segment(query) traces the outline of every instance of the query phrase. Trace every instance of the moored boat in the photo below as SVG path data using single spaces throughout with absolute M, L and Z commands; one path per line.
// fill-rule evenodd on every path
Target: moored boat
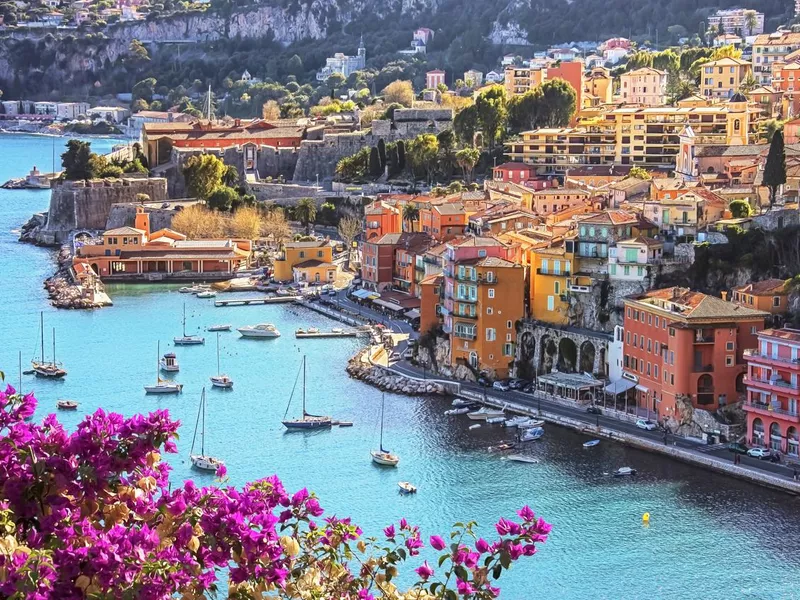
M 224 465 L 223 461 L 215 457 L 206 454 L 204 445 L 205 431 L 205 388 L 203 388 L 196 426 L 193 439 L 192 446 L 190 450 L 190 460 L 193 466 L 199 470 L 216 472 L 220 466 Z M 201 434 L 200 453 L 195 455 L 194 451 L 195 443 L 198 431 L 198 426 L 201 426 Z
M 468 418 L 472 420 L 481 421 L 485 421 L 490 418 L 504 417 L 504 409 L 497 409 L 485 406 L 480 409 L 476 411 L 467 413 Z
M 242 337 L 253 338 L 275 338 L 280 337 L 281 334 L 273 324 L 263 323 L 252 326 L 244 326 L 237 329 Z
M 186 335 L 186 306 L 184 302 L 183 313 L 183 336 L 173 338 L 173 343 L 176 345 L 200 345 L 204 344 L 205 340 L 203 337 L 195 335 Z
M 224 332 L 229 331 L 233 328 L 230 324 L 221 324 L 217 325 L 213 325 L 207 328 L 207 332 Z
M 285 417 L 288 412 L 291 405 L 293 394 L 290 397 L 282 423 L 288 430 L 309 430 L 327 428 L 332 427 L 333 422 L 331 416 L 325 416 L 313 415 L 306 412 L 306 358 L 304 355 L 301 369 L 303 378 L 302 395 L 302 416 L 300 419 L 286 420 Z
M 196 294 L 196 297 L 199 298 L 203 299 L 212 298 L 216 297 L 217 293 L 215 291 L 211 290 L 205 290 Z
M 57 400 L 57 408 L 60 410 L 77 410 L 79 403 L 75 401 L 71 400 Z
M 446 415 L 460 415 L 467 414 L 470 410 L 470 409 L 466 407 L 462 407 L 460 408 L 456 408 L 447 410 L 443 413 Z
M 541 438 L 544 434 L 544 429 L 540 427 L 529 429 L 521 432 L 520 437 L 520 441 L 523 442 L 535 441 Z
M 487 424 L 497 424 L 504 423 L 505 421 L 505 417 L 503 416 L 497 416 L 495 417 L 491 417 L 486 419 Z
M 582 444 L 583 448 L 590 448 L 596 446 L 600 443 L 600 440 L 594 439 L 596 440 L 591 440 L 584 443 Z
M 161 359 L 160 354 L 160 341 L 157 345 L 157 381 L 155 385 L 145 385 L 144 387 L 146 394 L 174 394 L 181 393 L 183 385 L 171 381 L 165 380 L 160 378 Z
M 409 482 L 402 481 L 398 483 L 398 485 L 401 493 L 406 494 L 412 494 L 417 492 L 417 488 Z
M 385 394 L 382 395 L 381 419 L 379 450 L 372 450 L 371 453 L 372 461 L 383 466 L 396 466 L 399 462 L 400 458 L 383 447 L 384 412 L 385 404 Z
M 530 418 L 525 421 L 518 423 L 517 428 L 521 430 L 534 428 L 538 427 L 542 427 L 545 425 L 545 421 Z
M 61 379 L 67 375 L 67 371 L 62 366 L 56 359 L 56 339 L 55 328 L 52 332 L 52 348 L 53 352 L 52 361 L 48 362 L 45 360 L 44 345 L 44 335 L 43 312 L 40 312 L 41 356 L 41 360 L 32 359 L 31 364 L 33 373 L 38 377 L 49 379 Z
M 177 358 L 175 354 L 170 352 L 163 355 L 160 360 L 159 364 L 160 366 L 160 370 L 166 372 L 178 372 L 180 369 L 179 364 Z
M 621 467 L 618 469 L 613 474 L 614 477 L 619 477 L 632 476 L 637 474 L 636 470 L 629 467 Z
M 216 335 L 217 365 L 217 375 L 210 377 L 211 382 L 214 387 L 229 389 L 233 387 L 233 379 L 227 375 L 222 373 L 220 367 L 220 355 L 219 332 Z
M 538 464 L 539 460 L 533 457 L 525 456 L 527 455 L 514 454 L 507 457 L 508 460 L 515 462 Z

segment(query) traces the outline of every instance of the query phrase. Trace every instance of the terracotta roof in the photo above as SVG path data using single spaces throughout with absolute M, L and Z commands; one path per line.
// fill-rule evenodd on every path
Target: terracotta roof
M 536 167 L 522 163 L 509 161 L 511 162 L 506 162 L 494 167 L 494 169 L 511 170 L 521 170 L 534 171 Z
M 312 259 L 303 262 L 295 265 L 293 268 L 297 268 L 302 269 L 309 268 L 322 267 L 335 268 L 335 265 L 331 263 Z
M 652 290 L 630 300 L 656 306 L 673 314 L 676 319 L 683 318 L 689 320 L 717 319 L 724 320 L 736 320 L 743 317 L 748 318 L 767 317 L 768 313 L 725 301 L 719 298 L 686 288 L 674 287 L 664 289 Z M 666 306 L 658 306 L 657 301 L 669 302 Z
M 643 244 L 649 247 L 656 247 L 663 246 L 663 241 L 652 238 L 645 236 L 640 235 L 635 238 L 619 241 L 618 244 L 635 243 L 639 244 Z
M 703 157 L 741 156 L 758 156 L 769 149 L 769 144 L 750 144 L 748 145 L 737 145 L 733 146 L 721 145 L 708 145 L 702 146 L 698 145 L 696 148 L 696 157 Z
M 639 220 L 638 216 L 634 213 L 622 210 L 606 210 L 599 213 L 580 220 L 581 224 L 587 223 L 594 224 L 604 224 L 617 225 L 631 223 L 637 223 Z
M 610 189 L 623 191 L 633 187 L 644 185 L 649 186 L 650 182 L 649 180 L 644 180 L 633 177 L 627 177 L 619 181 L 613 182 L 609 187 Z
M 434 209 L 441 214 L 455 215 L 456 214 L 464 214 L 465 212 L 464 206 L 462 204 L 454 203 L 448 203 L 435 206 Z
M 659 179 L 651 180 L 651 185 L 658 190 L 675 190 L 699 187 L 697 182 L 688 182 L 681 179 L 673 178 L 661 178 Z
M 546 188 L 537 191 L 533 191 L 533 196 L 540 196 L 544 195 L 546 196 L 560 194 L 567 194 L 589 196 L 591 192 L 578 188 Z
M 467 237 L 461 240 L 454 240 L 449 244 L 459 247 L 467 247 L 471 246 L 476 247 L 481 247 L 485 246 L 489 247 L 504 246 L 504 244 L 498 240 L 492 237 L 475 236 L 473 237 Z
M 504 268 L 517 267 L 522 266 L 513 262 L 497 257 L 486 257 L 478 260 L 475 264 L 475 266 L 486 267 Z
M 316 241 L 296 242 L 288 242 L 284 244 L 284 248 L 314 248 L 323 247 L 329 244 L 324 240 L 314 240 Z
M 788 328 L 782 329 L 768 329 L 758 332 L 758 336 L 771 337 L 793 342 L 800 342 L 800 330 Z
M 425 277 L 420 281 L 420 285 L 434 285 L 439 284 L 443 282 L 443 276 L 440 272 L 439 274 L 432 274 Z
M 587 165 L 568 169 L 567 177 L 576 177 L 603 176 L 608 177 L 613 176 L 626 177 L 633 167 L 630 165 Z
M 785 289 L 786 280 L 778 279 L 768 279 L 762 281 L 754 282 L 733 288 L 733 291 L 742 292 L 758 296 L 761 295 L 770 295 L 783 294 L 787 293 Z
M 221 252 L 215 249 L 206 251 L 165 251 L 163 250 L 154 252 L 145 250 L 127 251 L 123 250 L 120 255 L 120 259 L 181 260 L 216 260 L 242 259 L 246 258 L 234 250 L 227 252 Z
M 706 188 L 699 187 L 689 192 L 702 198 L 706 203 L 714 205 L 722 205 L 723 207 L 727 207 L 727 202 L 720 196 L 716 193 Z
M 143 230 L 138 229 L 131 227 L 125 226 L 123 227 L 117 228 L 105 231 L 102 235 L 140 235 L 147 233 Z

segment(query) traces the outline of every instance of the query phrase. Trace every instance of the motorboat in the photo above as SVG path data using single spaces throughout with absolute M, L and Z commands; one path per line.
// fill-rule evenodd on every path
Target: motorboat
M 540 427 L 535 428 L 526 430 L 520 434 L 520 441 L 523 442 L 535 441 L 541 438 L 544 434 L 544 429 Z
M 397 484 L 401 493 L 406 494 L 412 494 L 417 492 L 417 488 L 409 482 L 402 481 Z
M 632 476 L 637 474 L 636 470 L 629 467 L 621 467 L 613 473 L 613 477 L 619 477 Z
M 186 335 L 186 305 L 184 302 L 183 313 L 183 336 L 173 338 L 173 343 L 176 345 L 200 345 L 204 344 L 205 340 L 202 336 L 192 335 Z
M 206 285 L 196 285 L 191 288 L 191 293 L 195 295 L 198 295 L 205 292 L 211 291 L 211 287 Z
M 447 410 L 443 413 L 446 415 L 460 415 L 467 414 L 470 410 L 470 409 L 466 407 L 462 407 L 460 408 L 456 408 Z
M 333 422 L 331 416 L 323 416 L 313 415 L 306 412 L 306 359 L 304 355 L 301 368 L 303 377 L 302 396 L 302 416 L 300 419 L 288 420 L 283 420 L 282 423 L 288 430 L 309 430 L 327 428 L 332 427 Z M 285 414 L 288 414 L 291 405 L 294 389 L 292 390 Z
M 515 448 L 517 443 L 511 442 L 505 442 L 495 446 L 487 448 L 491 452 L 498 452 L 507 451 Z
M 517 426 L 518 429 L 522 430 L 535 428 L 539 427 L 543 427 L 545 425 L 545 421 L 530 418 L 525 421 L 520 422 Z
M 476 424 L 470 425 L 468 429 L 471 430 L 477 429 L 481 427 L 481 424 L 477 423 Z
M 77 410 L 79 403 L 75 401 L 71 400 L 57 400 L 57 408 L 60 410 Z
M 251 326 L 244 326 L 237 329 L 242 337 L 255 338 L 275 338 L 280 337 L 280 333 L 274 325 L 265 323 Z
M 583 448 L 591 448 L 598 445 L 600 442 L 600 440 L 594 439 L 583 443 Z
M 223 461 L 215 457 L 206 454 L 204 445 L 205 431 L 205 408 L 206 404 L 205 397 L 205 388 L 203 388 L 196 426 L 192 446 L 190 452 L 190 460 L 193 466 L 199 470 L 216 472 L 220 466 L 224 465 Z M 198 431 L 198 427 L 201 428 L 200 439 L 200 454 L 194 454 L 194 446 Z
M 178 289 L 179 293 L 193 293 L 195 288 L 194 289 L 194 286 L 189 287 L 185 286 Z
M 167 380 L 161 379 L 160 374 L 161 364 L 160 341 L 157 346 L 157 381 L 155 385 L 145 385 L 144 387 L 146 394 L 177 394 L 182 392 L 183 385 Z
M 513 428 L 518 426 L 521 423 L 523 423 L 529 420 L 529 417 L 523 415 L 519 415 L 504 421 L 505 427 Z
M 210 377 L 211 382 L 214 387 L 229 389 L 233 387 L 233 379 L 227 375 L 222 373 L 220 367 L 220 356 L 219 333 L 218 331 L 216 335 L 217 339 L 216 341 L 217 357 L 217 375 Z
M 340 334 L 344 332 L 343 328 L 332 328 L 331 331 L 331 333 Z
M 466 407 L 472 405 L 473 403 L 472 401 L 462 398 L 457 397 L 452 401 L 451 405 L 454 407 Z
M 485 421 L 490 418 L 504 417 L 504 409 L 498 409 L 486 406 L 485 406 L 480 409 L 476 411 L 467 413 L 468 418 L 472 420 Z
M 161 358 L 159 362 L 160 370 L 166 372 L 178 372 L 180 369 L 180 367 L 175 353 L 165 353 Z
M 379 450 L 372 450 L 371 453 L 372 461 L 383 466 L 395 466 L 398 464 L 400 459 L 398 455 L 392 453 L 383 447 L 384 416 L 385 408 L 385 394 L 382 394 L 381 416 L 380 427 L 380 433 Z
M 206 290 L 196 294 L 196 297 L 204 299 L 208 298 L 212 298 L 216 297 L 217 293 L 215 291 L 211 290 Z
M 499 416 L 495 417 L 491 417 L 486 419 L 486 423 L 489 424 L 497 424 L 504 423 L 505 421 L 505 417 L 503 416 Z
M 232 326 L 229 324 L 222 324 L 218 325 L 214 325 L 207 328 L 208 333 L 209 332 L 226 332 L 231 330 Z
M 309 329 L 308 327 L 307 333 L 314 334 L 316 334 L 320 332 L 320 331 L 318 328 L 314 327 L 310 327 Z
M 515 462 L 538 464 L 539 460 L 533 457 L 525 456 L 527 455 L 514 454 L 507 457 L 508 460 Z
M 33 359 L 31 363 L 33 373 L 38 377 L 48 379 L 61 379 L 67 375 L 67 371 L 63 367 L 56 359 L 56 338 L 55 329 L 52 330 L 52 361 L 48 362 L 45 358 L 44 347 L 44 335 L 43 312 L 40 312 L 41 356 L 41 360 Z

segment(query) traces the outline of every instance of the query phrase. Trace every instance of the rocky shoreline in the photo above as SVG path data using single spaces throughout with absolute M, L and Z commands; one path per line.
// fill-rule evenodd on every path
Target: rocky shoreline
M 103 293 L 87 296 L 82 286 L 74 282 L 69 271 L 72 261 L 71 251 L 65 246 L 59 250 L 57 258 L 58 268 L 55 274 L 45 280 L 44 285 L 53 306 L 57 308 L 68 309 L 94 309 L 110 305 L 110 299 Z
M 353 378 L 377 387 L 383 391 L 416 396 L 421 395 L 448 395 L 445 385 L 439 382 L 421 381 L 391 372 L 386 368 L 371 363 L 369 359 L 371 348 L 364 348 L 349 360 L 346 369 L 347 373 Z

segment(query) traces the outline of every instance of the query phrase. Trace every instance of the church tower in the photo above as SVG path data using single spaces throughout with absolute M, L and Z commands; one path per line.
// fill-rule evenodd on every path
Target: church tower
M 746 145 L 749 141 L 749 125 L 748 102 L 747 98 L 741 93 L 737 92 L 732 96 L 728 102 L 727 127 L 727 145 Z

